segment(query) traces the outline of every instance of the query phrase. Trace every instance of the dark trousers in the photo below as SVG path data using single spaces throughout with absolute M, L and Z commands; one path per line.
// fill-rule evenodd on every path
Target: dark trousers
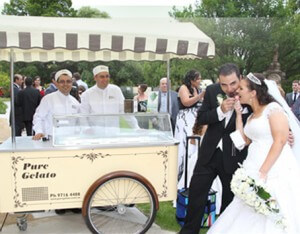
M 26 130 L 27 136 L 32 136 L 32 121 L 24 121 L 24 123 Z
M 16 120 L 15 123 L 15 136 L 21 136 L 22 135 L 22 131 L 24 127 L 24 126 L 22 121 Z
M 180 234 L 198 234 L 200 230 L 201 225 L 201 221 L 204 215 L 205 207 L 207 200 L 209 191 L 213 182 L 218 174 L 222 184 L 222 199 L 221 212 L 226 208 L 233 199 L 233 194 L 230 188 L 230 183 L 233 175 L 225 172 L 223 164 L 223 153 L 220 149 L 216 149 L 214 153 L 210 162 L 204 166 L 200 164 L 199 160 L 201 160 L 201 158 L 197 161 L 191 181 L 189 189 L 189 201 L 187 211 L 187 215 L 185 219 L 185 223 L 183 227 L 180 232 Z
M 14 119 L 15 119 L 15 136 L 21 136 L 23 128 L 24 128 L 24 125 L 22 120 L 22 116 L 18 115 L 16 115 Z M 12 129 L 12 113 L 10 112 L 9 122 Z

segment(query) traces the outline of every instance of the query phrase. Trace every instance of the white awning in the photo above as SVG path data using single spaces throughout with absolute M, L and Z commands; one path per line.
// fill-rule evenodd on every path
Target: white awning
M 104 61 L 117 60 L 123 61 L 128 60 L 166 60 L 174 58 L 194 59 L 197 58 L 214 57 L 215 53 L 215 46 L 213 40 L 191 23 L 182 23 L 174 20 L 154 18 L 148 19 L 113 19 L 45 17 L 19 16 L 0 16 L 0 61 L 10 61 L 10 52 L 13 48 L 14 57 L 14 61 L 23 61 L 27 62 L 38 61 L 42 62 L 53 61 L 96 61 L 100 60 Z

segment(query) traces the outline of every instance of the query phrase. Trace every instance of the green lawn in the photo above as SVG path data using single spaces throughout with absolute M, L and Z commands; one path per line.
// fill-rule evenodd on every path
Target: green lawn
M 155 223 L 161 227 L 162 229 L 177 232 L 179 232 L 180 228 L 180 226 L 177 222 L 175 216 L 176 208 L 174 208 L 172 202 L 160 202 L 160 206 L 156 216 Z M 205 229 L 201 229 L 200 234 L 205 234 L 207 231 L 206 227 Z
M 4 97 L 0 98 L 0 100 L 5 101 L 10 101 L 10 98 L 2 98 Z

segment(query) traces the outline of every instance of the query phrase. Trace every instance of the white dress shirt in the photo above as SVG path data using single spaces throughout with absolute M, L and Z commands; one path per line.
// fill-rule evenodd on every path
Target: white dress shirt
M 223 127 L 226 127 L 232 115 L 234 110 L 231 110 L 225 113 L 222 112 L 224 111 L 222 111 L 220 106 L 218 107 L 217 108 L 217 112 L 219 121 L 222 121 L 225 117 L 225 126 Z M 219 149 L 223 150 L 222 139 L 222 137 L 217 146 L 217 148 L 221 148 Z
M 69 95 L 65 95 L 58 90 L 43 97 L 40 104 L 37 108 L 33 118 L 33 129 L 36 134 L 43 133 L 45 136 L 52 135 L 53 127 L 53 115 L 62 114 L 72 114 L 79 113 L 80 107 L 79 103 L 73 96 Z
M 161 92 L 161 104 L 159 112 L 167 112 L 167 93 L 165 92 Z
M 168 93 L 166 92 L 161 92 L 161 103 L 159 112 L 168 113 L 168 104 L 167 102 L 168 98 L 167 100 Z M 172 113 L 171 96 L 171 94 L 169 94 L 169 103 L 170 109 L 169 113 Z

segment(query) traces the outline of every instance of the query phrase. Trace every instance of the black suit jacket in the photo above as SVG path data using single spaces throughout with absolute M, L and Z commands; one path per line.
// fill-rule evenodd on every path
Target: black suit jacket
M 238 168 L 238 163 L 243 161 L 247 154 L 247 147 L 240 151 L 235 148 L 229 134 L 236 130 L 235 125 L 235 119 L 236 115 L 234 111 L 226 127 L 224 127 L 225 118 L 223 121 L 219 121 L 217 112 L 217 108 L 219 105 L 217 98 L 218 94 L 226 95 L 221 89 L 220 84 L 214 84 L 208 87 L 207 87 L 203 103 L 198 112 L 196 121 L 201 125 L 209 125 L 203 139 L 199 152 L 199 160 L 200 165 L 206 165 L 211 159 L 221 139 L 222 139 L 223 143 L 223 158 L 224 168 L 227 173 L 232 173 Z M 248 114 L 243 114 L 242 116 L 244 124 L 251 112 L 250 106 L 247 106 Z
M 27 86 L 24 90 L 19 91 L 17 98 L 18 107 L 19 106 L 20 106 L 22 110 L 23 121 L 31 121 L 33 120 L 33 116 L 37 107 L 40 103 L 41 97 L 39 90 L 36 89 L 31 86 Z
M 294 92 L 290 92 L 292 93 L 287 93 L 286 96 L 286 101 L 290 107 L 292 107 L 294 103 L 294 99 L 293 101 L 294 96 Z M 299 96 L 298 94 L 297 98 L 297 100 Z
M 15 84 L 13 84 L 14 100 L 14 110 L 15 122 L 17 123 L 21 123 L 22 121 L 22 110 L 21 108 L 18 104 L 18 102 L 17 97 L 20 90 L 18 86 Z M 10 126 L 11 124 L 12 119 L 11 115 L 12 111 L 10 114 Z

